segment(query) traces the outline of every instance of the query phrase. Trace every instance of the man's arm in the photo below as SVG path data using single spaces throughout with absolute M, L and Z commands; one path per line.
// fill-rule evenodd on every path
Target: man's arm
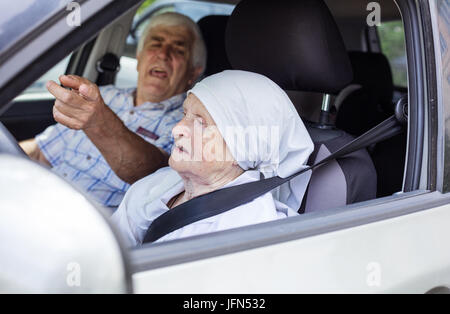
M 168 154 L 129 130 L 110 108 L 106 106 L 96 85 L 83 78 L 75 76 L 61 76 L 60 80 L 63 85 L 72 88 L 72 90 L 65 89 L 54 82 L 49 82 L 46 87 L 56 98 L 53 114 L 56 121 L 72 129 L 83 130 L 88 137 L 99 150 L 117 176 L 126 182 L 131 184 L 162 167 L 167 165 Z
M 30 158 L 39 162 L 43 164 L 51 167 L 51 165 L 42 152 L 39 148 L 35 139 L 30 139 L 20 142 L 19 144 L 24 151 Z
M 136 134 L 129 130 L 117 116 L 108 107 L 105 113 L 105 119 L 96 127 L 86 129 L 85 133 L 102 154 L 115 173 L 124 181 L 131 184 L 161 168 L 167 165 L 168 158 L 168 154 L 154 145 L 146 141 Z

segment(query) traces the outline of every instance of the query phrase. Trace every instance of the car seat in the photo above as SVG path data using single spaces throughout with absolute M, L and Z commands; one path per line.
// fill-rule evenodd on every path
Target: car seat
M 338 95 L 336 103 L 337 114 L 335 126 L 355 136 L 359 136 L 384 120 L 394 114 L 393 92 L 394 87 L 390 65 L 388 60 L 382 53 L 374 53 L 353 51 L 349 53 L 354 75 L 353 82 Z M 377 197 L 387 196 L 402 190 L 407 138 L 406 132 L 377 144 L 369 151 L 377 172 Z
M 353 77 L 351 64 L 338 28 L 326 4 L 321 0 L 305 0 L 301 1 L 291 0 L 280 1 L 260 0 L 243 0 L 236 7 L 229 19 L 226 31 L 225 42 L 228 58 L 233 68 L 262 74 L 270 78 L 285 90 L 318 92 L 325 95 L 336 94 L 351 82 Z M 372 161 L 367 151 L 363 149 L 319 167 L 313 171 L 309 186 L 300 212 L 311 212 L 367 200 L 376 197 L 376 172 Z M 342 130 L 335 129 L 325 125 L 306 124 L 316 146 L 309 163 L 314 163 L 334 152 L 339 148 L 351 141 L 353 137 Z

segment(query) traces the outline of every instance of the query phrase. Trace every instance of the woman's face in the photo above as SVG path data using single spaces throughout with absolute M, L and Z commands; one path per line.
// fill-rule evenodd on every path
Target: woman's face
M 169 165 L 181 175 L 188 176 L 194 176 L 204 180 L 213 179 L 214 176 L 229 170 L 237 164 L 228 149 L 224 140 L 211 116 L 202 103 L 194 94 L 190 93 L 183 104 L 184 116 L 182 120 L 173 128 L 172 132 L 175 141 L 169 161 Z

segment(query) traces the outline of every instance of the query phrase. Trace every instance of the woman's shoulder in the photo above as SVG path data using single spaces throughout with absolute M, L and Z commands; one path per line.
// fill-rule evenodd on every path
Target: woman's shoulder
M 119 227 L 133 246 L 140 242 L 145 234 L 141 233 L 147 229 L 152 220 L 158 216 L 158 211 L 148 211 L 145 209 L 159 209 L 151 205 L 157 200 L 166 192 L 181 181 L 181 177 L 174 170 L 169 167 L 164 167 L 133 184 L 128 190 L 119 207 L 116 212 L 112 217 L 112 221 Z
M 166 167 L 161 168 L 149 175 L 135 182 L 134 184 L 143 184 L 143 183 L 162 179 L 160 178 L 177 179 L 181 179 L 177 172 L 167 165 Z
M 133 184 L 130 188 L 129 192 L 134 191 L 133 193 L 137 193 L 139 191 L 146 193 L 152 193 L 161 194 L 161 191 L 164 191 L 173 186 L 181 180 L 181 178 L 176 171 L 169 167 L 164 167 L 149 175 L 139 180 Z
M 179 182 L 182 180 L 178 173 L 169 167 L 164 167 L 132 184 L 126 193 L 121 203 L 120 207 L 135 207 L 136 204 L 140 206 L 145 203 L 150 203 L 158 198 Z

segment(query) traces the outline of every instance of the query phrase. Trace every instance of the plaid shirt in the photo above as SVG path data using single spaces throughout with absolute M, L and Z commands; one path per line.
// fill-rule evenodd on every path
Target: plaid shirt
M 120 203 L 130 185 L 119 178 L 112 170 L 100 152 L 83 131 L 70 129 L 58 123 L 49 127 L 42 133 L 36 136 L 37 144 L 46 158 L 51 164 L 54 171 L 85 191 L 95 201 L 104 206 L 116 208 Z M 110 85 L 99 89 L 106 105 L 110 107 L 131 131 L 136 133 L 148 142 L 153 144 L 170 154 L 173 144 L 172 129 L 183 117 L 182 104 L 185 98 L 185 94 L 178 95 L 159 103 L 152 103 L 148 102 L 136 107 L 134 106 L 133 97 L 134 89 L 118 89 Z

